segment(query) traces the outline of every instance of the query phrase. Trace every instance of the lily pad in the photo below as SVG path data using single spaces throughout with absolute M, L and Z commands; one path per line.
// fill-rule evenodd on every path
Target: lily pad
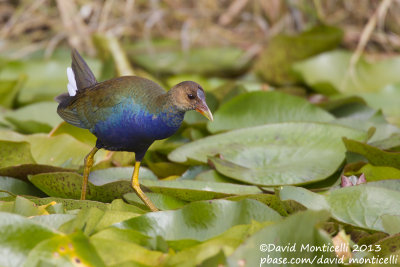
M 71 64 L 70 50 L 58 50 L 51 59 L 32 59 L 24 61 L 18 60 L 10 60 L 5 63 L 0 72 L 0 79 L 16 79 L 22 74 L 26 75 L 27 79 L 18 96 L 18 102 L 25 104 L 40 101 L 53 101 L 54 97 L 64 92 L 67 92 L 67 81 L 66 68 L 70 66 Z M 88 58 L 85 58 L 94 73 L 99 73 L 100 66 L 99 61 Z
M 359 154 L 367 158 L 370 163 L 377 166 L 386 166 L 390 167 L 399 168 L 400 166 L 400 152 L 388 152 L 364 143 L 355 140 L 351 140 L 343 137 L 343 141 L 348 151 Z
M 72 136 L 78 140 L 79 141 L 94 147 L 96 143 L 96 139 L 98 139 L 87 129 L 82 129 L 65 122 L 61 122 L 57 127 L 56 129 L 51 132 L 51 136 L 55 136 L 63 134 L 68 134 Z
M 352 137 L 357 140 L 362 140 L 366 139 L 366 133 L 357 130 L 331 124 L 315 123 L 279 123 L 237 130 L 205 138 L 185 145 L 173 151 L 169 156 L 172 161 L 181 162 L 198 162 L 207 163 L 208 156 L 215 166 L 217 171 L 231 178 L 248 183 L 265 186 L 289 184 L 303 184 L 325 179 L 334 173 L 341 165 L 345 157 L 345 148 L 340 140 L 342 136 Z M 221 157 L 211 157 L 217 154 Z
M 263 51 L 255 66 L 256 73 L 264 80 L 272 84 L 283 85 L 292 84 L 299 81 L 298 77 L 292 72 L 291 67 L 293 63 L 328 50 L 336 48 L 341 41 L 343 34 L 341 30 L 337 28 L 326 26 L 318 26 L 302 33 L 296 36 L 280 35 L 275 36 L 269 43 L 268 47 Z
M 185 201 L 191 201 L 206 200 L 225 197 L 234 195 L 253 194 L 261 193 L 261 190 L 254 186 L 243 185 L 224 183 L 212 182 L 208 182 L 189 180 L 181 180 L 167 181 L 162 181 L 142 180 L 141 183 L 152 191 L 181 199 Z
M 1 159 L 0 164 L 0 168 L 3 168 L 22 164 L 27 163 L 35 163 L 31 153 L 30 144 L 26 142 L 22 142 L 2 141 L 0 139 L 0 157 Z
M 89 239 L 80 232 L 77 232 L 70 235 L 56 236 L 43 241 L 30 251 L 26 262 L 25 266 L 32 267 L 40 265 L 63 266 L 72 266 L 76 265 L 93 266 L 97 266 L 101 267 L 105 266 L 99 255 L 93 246 L 89 241 Z
M 17 95 L 20 89 L 25 77 L 23 76 L 22 76 L 15 80 L 1 80 L 0 83 L 0 105 L 7 108 L 12 108 L 15 104 Z
M 224 200 L 215 200 L 213 201 L 204 201 L 191 203 L 179 210 L 173 211 L 162 211 L 153 213 L 149 213 L 114 225 L 115 227 L 123 229 L 133 229 L 149 236 L 161 236 L 166 240 L 172 240 L 189 239 L 203 241 L 222 233 L 235 225 L 242 224 L 248 224 L 253 220 L 261 222 L 266 221 L 275 221 L 280 220 L 280 215 L 269 207 L 255 200 L 244 200 L 235 202 Z
M 302 188 L 294 187 L 284 187 L 280 192 L 280 196 L 282 200 L 294 200 L 310 209 L 317 210 L 325 209 L 330 211 L 333 218 L 339 221 L 359 227 L 379 231 L 385 231 L 382 222 L 381 216 L 386 215 L 400 215 L 400 197 L 398 191 L 373 186 L 363 185 L 346 187 L 332 191 L 325 195 L 317 194 Z
M 352 53 L 347 51 L 337 50 L 338 51 L 327 52 L 322 54 L 295 64 L 293 69 L 300 74 L 306 83 L 316 91 L 323 94 L 331 94 L 332 92 L 351 93 L 378 92 L 385 86 L 393 83 L 400 82 L 400 77 L 397 70 L 400 68 L 400 57 L 394 57 L 390 59 L 371 63 L 362 58 L 356 64 L 353 75 L 347 73 Z
M 22 165 L 17 165 L 8 167 L 0 168 L 0 175 L 3 176 L 7 176 L 15 178 L 17 178 L 24 181 L 28 181 L 28 175 L 33 175 L 42 173 L 61 172 L 74 172 L 77 170 L 63 168 L 54 166 L 37 164 L 20 164 Z
M 383 180 L 394 179 L 400 179 L 400 169 L 384 166 L 376 166 L 369 164 L 365 164 L 359 171 L 358 169 L 358 173 L 363 173 L 365 176 L 368 182 L 373 181 Z
M 32 156 L 36 163 L 46 165 L 50 165 L 67 168 L 77 168 L 82 165 L 84 157 L 89 153 L 92 148 L 91 146 L 85 144 L 66 134 L 62 134 L 57 136 L 49 136 L 45 134 L 22 135 L 14 132 L 4 130 L 6 131 L 0 131 L 0 140 L 14 141 L 25 141 L 30 143 Z M 95 160 L 101 159 L 105 157 L 106 151 L 101 149 L 95 156 Z M 22 162 L 25 163 L 32 163 L 30 162 Z
M 83 179 L 81 175 L 74 173 L 61 173 L 53 173 L 33 175 L 28 177 L 31 182 L 37 187 L 48 195 L 54 197 L 78 199 L 80 198 L 82 182 Z M 121 197 L 124 193 L 133 192 L 130 181 L 121 181 L 113 182 L 100 186 L 93 185 L 89 180 L 86 198 L 89 200 L 95 200 L 103 202 L 110 202 L 114 199 Z
M 31 184 L 11 177 L 8 177 L 0 176 L 0 189 L 3 190 L 10 192 L 17 195 L 26 195 L 41 196 L 45 196 L 43 193 Z M 1 197 L 7 194 L 0 192 L 0 197 Z
M 334 247 L 328 234 L 321 229 L 321 224 L 329 219 L 329 213 L 325 211 L 305 211 L 292 215 L 281 222 L 267 226 L 256 232 L 241 245 L 237 249 L 233 254 L 228 257 L 228 262 L 229 266 L 243 266 L 243 262 L 247 266 L 291 266 L 295 265 L 304 266 L 334 266 L 336 255 L 328 250 L 322 250 L 323 247 Z M 301 264 L 288 264 L 293 260 L 302 259 Z M 287 260 L 287 264 L 283 264 L 283 260 Z
M 226 74 L 230 75 L 241 72 L 248 66 L 249 58 L 244 56 L 244 51 L 236 47 L 214 47 L 192 48 L 188 51 L 183 51 L 180 47 L 179 43 L 173 41 L 163 40 L 157 40 L 153 42 L 144 41 L 138 42 L 132 46 L 127 48 L 128 54 L 133 62 L 152 73 L 159 74 L 181 74 L 186 73 L 207 75 L 212 74 L 213 76 Z
M 58 125 L 62 120 L 56 112 L 58 103 L 52 102 L 40 102 L 23 107 L 13 111 L 8 112 L 5 117 L 6 120 L 13 124 L 18 131 L 25 133 L 37 133 L 41 132 L 45 133 L 50 132 L 52 128 Z
M 221 106 L 214 115 L 214 121 L 208 123 L 208 128 L 212 133 L 235 129 L 282 122 L 293 122 L 297 121 L 310 122 L 326 122 L 334 120 L 333 116 L 327 112 L 313 105 L 306 100 L 302 98 L 278 92 L 267 92 L 259 91 L 240 95 L 235 97 Z
M 158 209 L 162 210 L 166 210 L 177 209 L 182 207 L 186 204 L 189 202 L 187 202 L 182 200 L 174 197 L 162 194 L 154 193 L 146 193 L 146 195 L 155 205 Z M 142 209 L 147 210 L 148 208 L 143 202 L 137 195 L 136 193 L 128 193 L 123 196 L 125 200 L 129 203 L 139 207 Z
M 0 212 L 0 265 L 4 266 L 17 267 L 22 266 L 26 260 L 29 252 L 38 244 L 42 241 L 59 235 L 49 228 L 34 222 L 22 216 L 4 212 Z

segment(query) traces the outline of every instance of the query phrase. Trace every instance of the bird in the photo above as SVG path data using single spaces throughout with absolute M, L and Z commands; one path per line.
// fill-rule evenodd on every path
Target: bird
M 184 81 L 174 86 L 170 90 L 166 91 L 158 84 L 148 79 L 137 76 L 122 76 L 101 82 L 97 81 L 92 71 L 76 49 L 72 49 L 71 55 L 72 63 L 67 69 L 68 82 L 67 87 L 68 93 L 64 93 L 54 98 L 58 103 L 57 112 L 64 121 L 79 128 L 88 129 L 96 138 L 96 144 L 84 159 L 83 181 L 80 200 L 85 200 L 89 174 L 94 162 L 94 156 L 98 150 L 103 149 L 111 151 L 126 151 L 135 153 L 135 162 L 131 182 L 132 187 L 141 200 L 148 206 L 151 211 L 159 211 L 156 207 L 140 188 L 139 179 L 139 169 L 143 158 L 153 141 L 167 138 L 175 133 L 180 127 L 187 111 L 195 110 L 212 121 L 213 116 L 206 102 L 204 89 L 197 83 L 192 81 Z

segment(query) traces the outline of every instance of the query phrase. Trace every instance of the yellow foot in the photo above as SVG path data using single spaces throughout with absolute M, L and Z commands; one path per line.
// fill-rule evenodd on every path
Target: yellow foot
M 156 207 L 151 201 L 144 193 L 141 189 L 139 183 L 138 179 L 139 175 L 139 170 L 141 162 L 139 161 L 138 160 L 135 164 L 134 170 L 132 178 L 132 186 L 136 193 L 143 202 L 149 207 L 151 211 L 159 211 Z

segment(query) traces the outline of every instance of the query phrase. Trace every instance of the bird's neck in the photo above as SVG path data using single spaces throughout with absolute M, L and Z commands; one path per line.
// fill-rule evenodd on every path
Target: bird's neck
M 173 95 L 168 92 L 168 93 L 161 95 L 158 100 L 159 102 L 159 106 L 161 106 L 162 107 L 160 111 L 165 119 L 165 121 L 169 126 L 174 127 L 179 127 L 182 122 L 184 117 L 185 111 L 184 111 L 180 109 L 175 105 Z

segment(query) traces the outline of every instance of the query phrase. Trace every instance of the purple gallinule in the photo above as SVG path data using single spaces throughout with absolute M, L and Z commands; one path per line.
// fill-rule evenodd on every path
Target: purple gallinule
M 140 165 L 143 158 L 150 145 L 156 140 L 164 139 L 174 134 L 179 128 L 183 120 L 186 111 L 195 110 L 212 120 L 212 115 L 206 103 L 204 91 L 200 85 L 191 81 L 184 81 L 174 86 L 167 92 L 153 81 L 135 76 L 124 76 L 98 83 L 89 67 L 77 51 L 72 50 L 72 68 L 67 68 L 67 73 L 69 82 L 67 86 L 69 92 L 57 96 L 56 100 L 59 104 L 57 110 L 58 114 L 67 122 L 78 127 L 90 130 L 97 138 L 96 145 L 85 158 L 81 199 L 85 199 L 88 179 L 94 155 L 101 148 L 113 151 L 127 151 L 135 153 L 135 164 L 132 179 L 132 187 L 145 204 L 153 211 L 157 211 L 156 207 L 143 192 L 140 187 L 138 179 Z

